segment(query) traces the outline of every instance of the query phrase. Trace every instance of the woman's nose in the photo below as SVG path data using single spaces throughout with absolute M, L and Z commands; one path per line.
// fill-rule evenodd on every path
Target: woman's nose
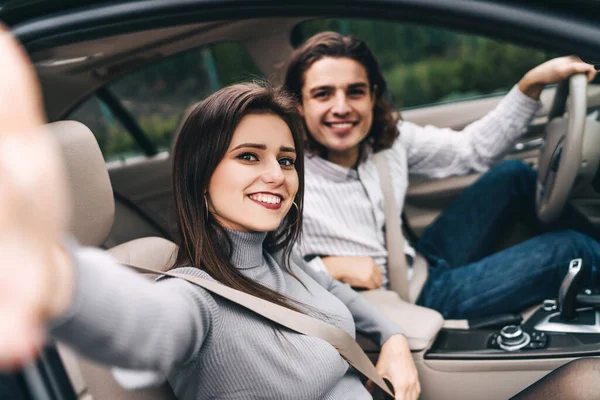
M 281 166 L 277 160 L 266 165 L 262 175 L 262 180 L 267 183 L 278 184 L 283 183 L 285 177 L 283 172 Z

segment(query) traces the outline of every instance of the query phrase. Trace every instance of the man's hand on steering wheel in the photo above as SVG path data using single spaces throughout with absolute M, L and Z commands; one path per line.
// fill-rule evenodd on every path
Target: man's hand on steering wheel
M 522 93 L 536 100 L 539 99 L 540 94 L 546 84 L 550 84 L 557 83 L 566 79 L 570 76 L 577 73 L 586 73 L 588 77 L 588 82 L 592 81 L 596 75 L 596 71 L 593 66 L 584 62 L 580 58 L 573 56 L 566 56 L 549 60 L 541 64 L 527 72 L 518 84 Z

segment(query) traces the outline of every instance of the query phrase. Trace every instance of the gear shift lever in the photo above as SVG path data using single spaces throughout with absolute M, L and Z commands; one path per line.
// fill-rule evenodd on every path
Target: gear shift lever
M 560 312 L 560 320 L 573 320 L 576 316 L 576 297 L 577 293 L 581 287 L 583 275 L 583 263 L 581 258 L 571 260 L 567 273 L 561 284 L 558 296 L 558 300 Z

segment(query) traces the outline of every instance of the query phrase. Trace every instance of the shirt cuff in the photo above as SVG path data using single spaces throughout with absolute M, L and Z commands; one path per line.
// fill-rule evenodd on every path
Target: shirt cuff
M 401 335 L 406 337 L 403 330 L 399 328 L 396 324 L 393 324 L 393 327 L 391 326 L 387 329 L 381 331 L 381 336 L 379 340 L 379 346 L 383 346 L 384 343 L 391 337 L 395 335 Z
M 397 325 L 391 320 L 385 316 L 380 320 L 378 324 L 379 336 L 379 343 L 381 347 L 391 336 L 398 334 L 405 335 L 404 330 Z
M 510 95 L 513 91 L 515 94 L 515 99 L 518 103 L 536 110 L 542 105 L 541 101 L 539 99 L 537 100 L 530 97 L 525 94 L 519 89 L 518 84 L 515 84 L 509 93 Z

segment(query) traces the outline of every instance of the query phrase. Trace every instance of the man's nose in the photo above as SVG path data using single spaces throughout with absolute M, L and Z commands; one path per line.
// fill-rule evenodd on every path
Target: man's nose
M 334 98 L 334 104 L 332 108 L 332 112 L 335 114 L 340 115 L 345 115 L 349 113 L 350 112 L 350 108 L 347 101 L 347 97 L 345 93 L 343 92 L 337 92 Z

